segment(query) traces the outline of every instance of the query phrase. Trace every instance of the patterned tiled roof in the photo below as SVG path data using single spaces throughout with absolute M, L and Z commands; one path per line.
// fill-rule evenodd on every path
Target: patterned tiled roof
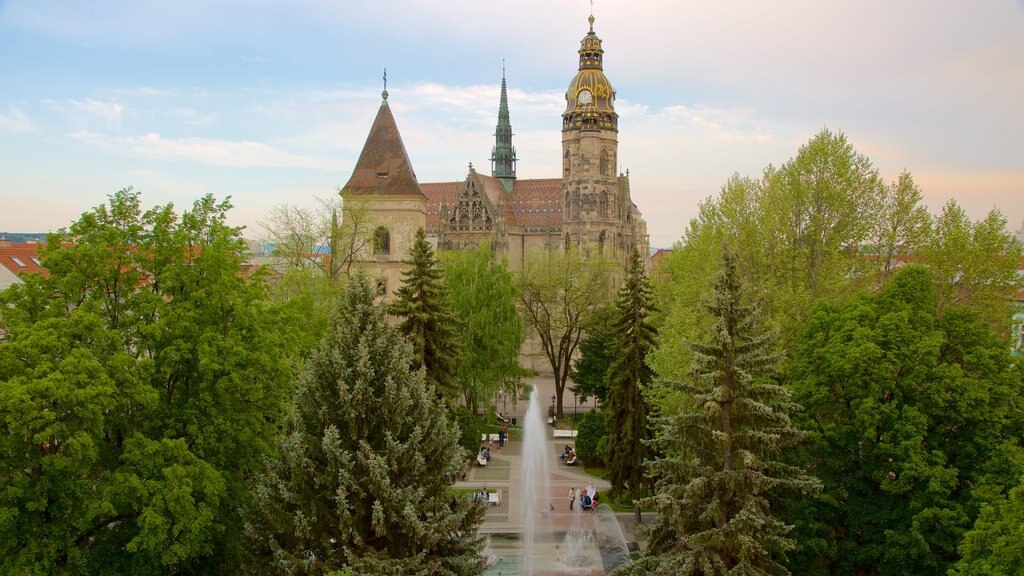
M 478 174 L 492 203 L 496 205 L 498 197 L 503 199 L 506 221 L 509 225 L 525 227 L 541 225 L 550 226 L 562 226 L 562 198 L 561 179 L 516 179 L 510 198 L 497 178 Z M 424 183 L 419 185 L 428 198 L 426 219 L 427 227 L 436 230 L 440 219 L 440 209 L 442 202 L 447 202 L 449 209 L 453 206 L 458 193 L 465 185 L 464 180 L 454 182 Z
M 523 226 L 548 225 L 561 227 L 562 223 L 562 180 L 557 178 L 543 179 L 517 180 L 512 195 L 513 207 L 518 225 Z

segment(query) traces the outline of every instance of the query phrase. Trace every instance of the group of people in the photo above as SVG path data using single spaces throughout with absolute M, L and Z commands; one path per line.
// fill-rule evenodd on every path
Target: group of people
M 479 466 L 485 466 L 490 462 L 492 454 L 491 453 L 494 448 L 494 444 L 493 439 L 489 439 L 487 444 L 482 446 L 478 455 L 477 459 Z M 504 447 L 508 439 L 508 426 L 504 425 L 499 431 L 497 436 L 498 444 L 498 450 Z
M 566 465 L 574 465 L 577 463 L 576 454 L 574 449 L 571 445 L 566 445 L 564 450 L 560 458 Z
M 599 503 L 599 493 L 591 482 L 582 492 L 574 487 L 570 487 L 569 494 L 570 502 L 569 511 L 573 510 L 576 502 L 579 501 L 582 510 L 595 511 Z

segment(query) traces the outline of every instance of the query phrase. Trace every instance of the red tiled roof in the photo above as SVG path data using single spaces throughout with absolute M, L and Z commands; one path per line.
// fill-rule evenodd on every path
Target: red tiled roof
M 543 179 L 517 180 L 512 194 L 513 210 L 515 211 L 517 224 L 521 226 L 546 225 L 561 226 L 563 221 L 562 208 L 562 180 L 557 178 Z
M 12 243 L 0 240 L 0 264 L 16 275 L 20 276 L 25 273 L 39 272 L 44 276 L 48 275 L 47 270 L 40 265 L 38 252 L 44 245 L 32 242 L 28 243 Z
M 522 226 L 545 225 L 562 226 L 562 198 L 561 179 L 524 179 L 516 180 L 511 195 L 507 194 L 499 179 L 477 173 L 491 202 L 497 206 L 499 198 L 504 205 L 505 215 L 507 224 Z M 451 210 L 458 193 L 465 184 L 464 180 L 455 182 L 421 183 L 420 187 L 428 198 L 426 218 L 427 226 L 436 229 L 439 223 L 441 202 L 446 202 Z

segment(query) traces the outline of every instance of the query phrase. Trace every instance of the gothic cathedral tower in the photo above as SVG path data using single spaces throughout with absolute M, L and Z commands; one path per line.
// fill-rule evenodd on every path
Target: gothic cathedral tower
M 628 196 L 628 182 L 616 176 L 617 157 L 618 115 L 614 109 L 615 92 L 603 69 L 603 47 L 593 28 L 594 18 L 589 18 L 590 30 L 581 41 L 578 72 L 569 84 L 565 97 L 567 105 L 562 117 L 562 144 L 563 240 L 565 247 L 575 246 L 587 250 L 595 250 L 615 260 L 623 260 L 623 249 L 634 243 L 621 235 L 630 234 L 625 225 L 631 216 L 632 204 Z

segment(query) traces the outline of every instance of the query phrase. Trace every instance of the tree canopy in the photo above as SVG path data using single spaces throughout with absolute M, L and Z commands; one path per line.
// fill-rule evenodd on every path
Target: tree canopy
M 458 366 L 457 376 L 466 405 L 476 413 L 481 403 L 489 402 L 502 388 L 514 396 L 522 370 L 519 363 L 519 352 L 523 337 L 523 323 L 516 307 L 518 295 L 513 277 L 505 262 L 494 262 L 493 250 L 485 243 L 474 249 L 447 253 L 444 260 L 444 281 L 453 313 L 461 320 L 458 335 L 462 359 Z
M 772 331 L 764 329 L 758 309 L 744 292 L 734 257 L 726 251 L 722 270 L 715 282 L 713 295 L 705 305 L 714 326 L 707 343 L 692 343 L 694 362 L 688 380 L 671 384 L 691 398 L 691 408 L 657 418 L 657 442 L 666 455 L 650 464 L 656 481 L 656 494 L 645 501 L 660 513 L 654 523 L 649 544 L 643 555 L 626 569 L 629 574 L 723 575 L 728 574 L 786 574 L 784 554 L 796 545 L 775 507 L 781 498 L 812 494 L 821 487 L 817 480 L 783 460 L 785 450 L 800 441 L 804 435 L 790 422 L 790 415 L 800 407 L 793 403 L 787 390 L 771 378 L 778 360 L 771 348 Z
M 1024 379 L 1005 342 L 993 335 L 975 309 L 956 306 L 940 307 L 937 286 L 929 271 L 919 266 L 901 270 L 879 294 L 816 307 L 799 342 L 792 375 L 796 401 L 807 407 L 798 422 L 811 432 L 803 460 L 826 483 L 821 499 L 798 506 L 795 516 L 804 546 L 795 562 L 798 573 L 818 569 L 842 573 L 945 573 L 958 557 L 958 546 L 985 502 L 1005 496 L 1024 474 L 1021 405 Z
M 237 564 L 242 553 L 238 510 L 247 499 L 247 479 L 268 453 L 292 386 L 290 357 L 298 353 L 290 336 L 300 320 L 288 306 L 266 306 L 262 275 L 244 273 L 245 245 L 236 229 L 225 224 L 230 204 L 205 196 L 178 217 L 170 204 L 143 211 L 140 194 L 128 188 L 111 196 L 108 203 L 85 213 L 66 230 L 50 235 L 40 257 L 50 276 L 32 278 L 3 294 L 0 312 L 9 343 L 0 347 L 0 419 L 5 427 L 0 485 L 0 566 L 4 572 L 120 574 L 210 573 Z
M 482 571 L 481 540 L 475 533 L 484 513 L 480 505 L 452 493 L 450 487 L 463 474 L 467 453 L 458 445 L 459 431 L 449 418 L 448 411 L 421 370 L 412 370 L 413 348 L 387 323 L 386 314 L 364 277 L 357 275 L 347 288 L 332 327 L 308 362 L 293 401 L 293 420 L 279 440 L 279 458 L 267 461 L 267 469 L 258 480 L 247 531 L 255 552 L 254 572 L 272 574 L 320 574 L 345 569 L 356 575 L 471 575 Z

